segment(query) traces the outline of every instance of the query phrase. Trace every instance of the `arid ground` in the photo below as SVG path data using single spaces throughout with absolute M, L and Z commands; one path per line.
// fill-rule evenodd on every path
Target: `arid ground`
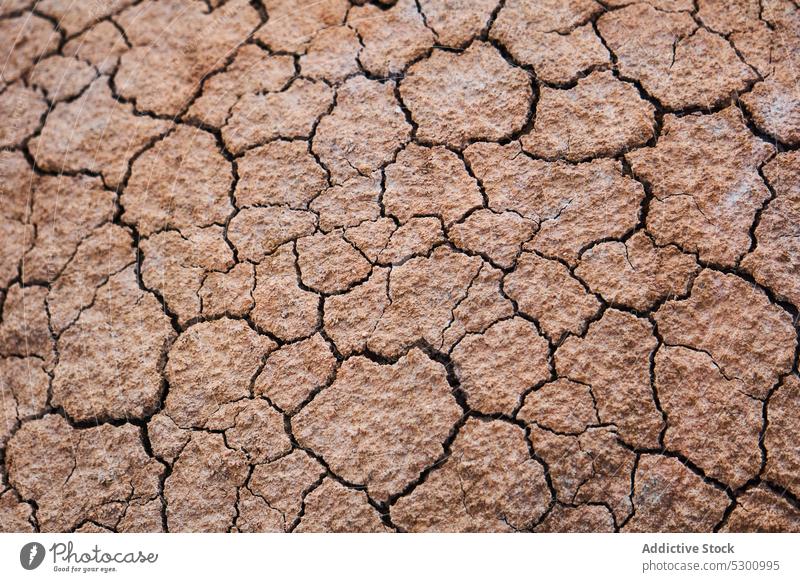
M 409 531 L 800 531 L 800 379 L 797 374 L 800 277 L 800 4 L 795 0 L 404 0 L 370 3 L 342 0 L 0 0 L 0 531 Z

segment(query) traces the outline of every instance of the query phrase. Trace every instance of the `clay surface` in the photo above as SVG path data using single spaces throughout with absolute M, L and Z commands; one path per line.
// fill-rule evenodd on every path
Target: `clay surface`
M 800 8 L 794 0 L 38 0 L 0 1 L 0 327 L 0 532 L 629 532 L 800 531 L 800 372 L 797 367 L 800 294 Z

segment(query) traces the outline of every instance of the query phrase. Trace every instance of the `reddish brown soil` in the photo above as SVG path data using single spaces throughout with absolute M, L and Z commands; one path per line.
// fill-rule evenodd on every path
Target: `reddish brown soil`
M 800 384 L 797 368 L 800 283 L 800 8 L 795 0 L 249 0 L 116 0 L 105 2 L 2 0 L 0 15 L 0 531 L 800 531 Z

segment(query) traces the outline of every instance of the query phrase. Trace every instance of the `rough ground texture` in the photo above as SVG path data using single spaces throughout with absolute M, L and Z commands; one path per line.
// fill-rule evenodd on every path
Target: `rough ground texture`
M 800 531 L 800 386 L 797 319 L 800 302 L 800 10 L 795 0 L 122 0 L 110 2 L 0 1 L 0 531 L 220 531 L 243 532 L 543 531 Z

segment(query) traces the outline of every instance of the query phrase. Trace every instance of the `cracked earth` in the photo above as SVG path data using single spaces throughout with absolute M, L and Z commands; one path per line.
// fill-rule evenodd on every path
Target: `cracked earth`
M 797 371 L 800 291 L 800 7 L 795 0 L 352 0 L 94 0 L 1 0 L 0 7 L 0 522 L 1 531 L 265 531 L 294 532 L 479 531 L 800 531 L 800 378 Z

